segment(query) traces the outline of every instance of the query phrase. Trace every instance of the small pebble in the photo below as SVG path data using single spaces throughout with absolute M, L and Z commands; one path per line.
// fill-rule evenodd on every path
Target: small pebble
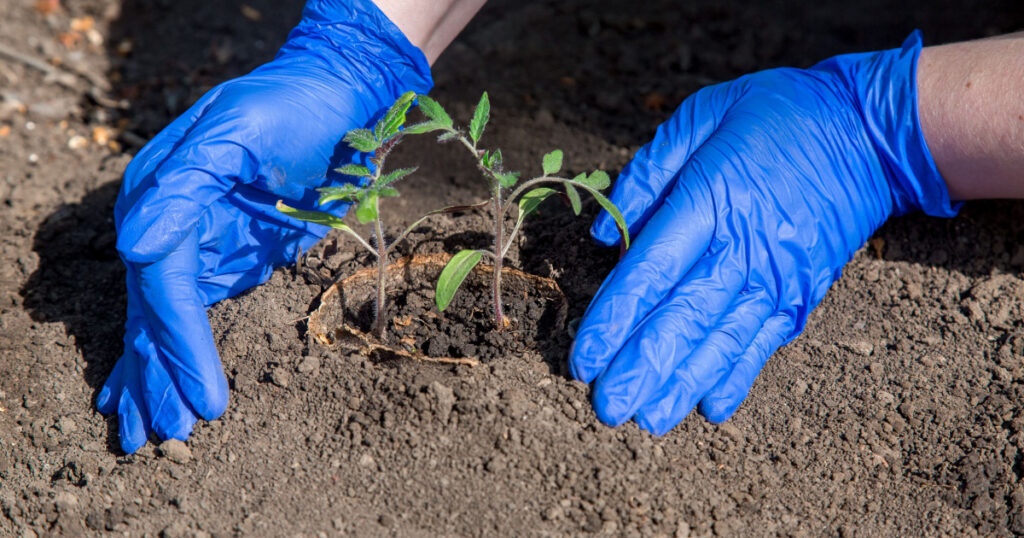
M 71 149 L 80 149 L 86 147 L 89 143 L 88 139 L 83 136 L 79 135 L 75 135 L 69 139 L 67 146 Z
M 309 356 L 303 359 L 298 366 L 298 372 L 301 374 L 307 374 L 314 371 L 319 369 L 320 365 L 320 361 L 317 357 Z
M 189 462 L 192 456 L 190 448 L 182 441 L 174 439 L 163 441 L 158 447 L 161 454 L 167 459 L 175 463 L 184 464 Z
M 435 397 L 435 412 L 442 423 L 446 423 L 448 419 L 456 401 L 453 389 L 439 382 L 435 381 L 429 385 L 428 391 Z
M 858 341 L 841 343 L 840 346 L 849 351 L 862 356 L 869 356 L 873 353 L 874 347 L 870 342 L 861 340 L 862 341 Z
M 288 387 L 291 379 L 291 375 L 288 371 L 281 367 L 277 367 L 272 370 L 270 376 L 271 382 L 280 387 L 284 388 Z
M 176 521 L 176 522 L 163 529 L 160 534 L 160 538 L 185 538 L 188 534 L 188 526 L 182 521 Z
M 742 442 L 745 438 L 743 432 L 733 424 L 726 422 L 718 426 L 718 431 L 737 443 Z
M 485 464 L 485 468 L 488 472 L 495 473 L 500 473 L 505 470 L 507 466 L 504 458 L 500 456 L 496 456 L 491 459 Z
M 77 496 L 70 492 L 65 491 L 57 494 L 54 500 L 56 508 L 60 512 L 66 512 L 77 507 L 79 503 Z

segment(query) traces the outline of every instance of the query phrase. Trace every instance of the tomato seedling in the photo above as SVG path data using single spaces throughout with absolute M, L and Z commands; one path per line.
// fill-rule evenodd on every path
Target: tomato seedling
M 348 132 L 342 139 L 355 151 L 372 154 L 368 159 L 373 168 L 360 164 L 347 164 L 335 170 L 340 173 L 357 178 L 358 183 L 346 184 L 339 187 L 326 187 L 317 189 L 320 194 L 318 205 L 338 200 L 355 204 L 355 217 L 362 224 L 373 223 L 372 244 L 338 217 L 327 212 L 302 210 L 291 207 L 279 200 L 276 207 L 280 211 L 299 220 L 316 223 L 340 230 L 351 236 L 375 257 L 377 262 L 377 273 L 374 315 L 374 330 L 379 340 L 384 341 L 386 334 L 386 278 L 389 255 L 400 242 L 428 216 L 439 213 L 465 210 L 465 207 L 450 207 L 430 212 L 420 218 L 403 231 L 388 244 L 385 235 L 380 206 L 381 199 L 400 196 L 395 183 L 416 171 L 417 167 L 396 169 L 385 173 L 385 163 L 388 156 L 401 141 L 405 132 L 400 129 L 405 124 L 408 111 L 417 95 L 412 92 L 408 92 L 399 97 L 372 129 L 359 128 Z
M 576 216 L 580 214 L 581 204 L 580 190 L 587 192 L 614 218 L 623 236 L 623 245 L 628 248 L 629 239 L 625 221 L 616 206 L 601 193 L 611 183 L 608 174 L 601 170 L 577 175 L 571 179 L 556 175 L 562 170 L 563 152 L 557 149 L 542 157 L 542 175 L 520 182 L 520 173 L 506 170 L 500 149 L 488 150 L 478 146 L 490 117 L 490 101 L 485 91 L 475 109 L 467 131 L 456 128 L 449 114 L 435 100 L 423 95 L 417 96 L 418 109 L 427 117 L 426 121 L 406 127 L 405 133 L 423 133 L 440 131 L 439 142 L 457 142 L 470 152 L 489 188 L 490 198 L 483 204 L 490 206 L 493 212 L 493 250 L 462 250 L 454 255 L 443 270 L 437 282 L 435 300 L 439 310 L 445 310 L 472 269 L 486 256 L 494 265 L 491 287 L 494 323 L 499 330 L 509 324 L 503 313 L 501 297 L 501 282 L 503 261 L 525 218 L 536 210 L 545 199 L 558 192 L 553 186 L 561 187 Z M 518 208 L 517 219 L 510 232 L 506 230 L 505 218 L 514 206 Z

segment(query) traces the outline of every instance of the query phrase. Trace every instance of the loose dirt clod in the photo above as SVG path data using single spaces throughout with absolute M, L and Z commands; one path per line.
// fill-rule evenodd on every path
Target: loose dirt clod
M 180 464 L 184 464 L 191 461 L 192 455 L 191 451 L 187 444 L 179 440 L 171 439 L 165 441 L 159 445 L 158 450 L 163 457 L 173 462 Z

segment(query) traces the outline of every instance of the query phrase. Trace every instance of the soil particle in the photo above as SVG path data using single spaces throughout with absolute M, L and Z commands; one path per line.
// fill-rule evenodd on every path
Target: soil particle
M 73 493 L 66 491 L 57 494 L 54 500 L 55 507 L 60 512 L 68 512 L 77 508 L 79 504 L 78 497 Z
M 312 356 L 307 356 L 301 361 L 297 367 L 297 371 L 301 374 L 309 374 L 318 370 L 319 370 L 321 364 L 319 358 Z
M 382 514 L 378 520 L 380 525 L 384 527 L 389 529 L 393 528 L 397 525 L 397 521 L 395 517 L 389 514 Z
M 165 441 L 159 445 L 159 451 L 162 456 L 170 461 L 180 464 L 190 463 L 192 456 L 191 450 L 186 443 L 179 440 L 171 439 Z
M 447 423 L 452 410 L 456 402 L 456 398 L 453 389 L 435 380 L 429 385 L 428 389 L 434 398 L 434 412 L 441 423 Z
M 745 435 L 738 427 L 731 423 L 726 422 L 722 424 L 718 425 L 718 431 L 731 440 L 736 443 L 742 443 L 745 439 Z
M 856 340 L 858 341 L 844 342 L 839 344 L 841 347 L 853 353 L 866 357 L 871 355 L 874 351 L 874 345 L 870 342 L 862 340 Z
M 160 538 L 187 538 L 189 531 L 187 524 L 181 521 L 177 521 L 163 529 L 160 533 Z
M 292 374 L 287 369 L 282 366 L 277 366 L 271 369 L 269 376 L 270 381 L 275 385 L 282 388 L 287 388 L 291 382 Z

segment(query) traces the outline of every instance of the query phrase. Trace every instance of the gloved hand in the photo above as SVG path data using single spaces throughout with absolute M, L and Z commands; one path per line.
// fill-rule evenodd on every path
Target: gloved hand
M 925 143 L 917 113 L 916 66 L 922 43 L 917 31 L 897 50 L 834 57 L 806 70 L 777 68 L 704 89 L 689 97 L 623 171 L 610 197 L 622 211 L 636 240 L 598 291 L 578 330 L 569 365 L 575 378 L 593 384 L 593 405 L 600 420 L 614 426 L 633 418 L 641 427 L 661 436 L 697 407 L 713 423 L 725 421 L 735 412 L 770 355 L 801 332 L 809 311 L 817 305 L 855 252 L 889 216 L 920 209 L 931 215 L 950 216 L 957 214 Z M 602 244 L 615 244 L 618 234 L 613 220 L 604 212 L 592 226 L 592 235 Z
M 405 91 L 428 93 L 432 83 L 426 58 L 369 0 L 309 0 L 300 21 L 274 60 L 246 75 L 215 87 L 143 148 L 127 168 L 115 209 L 118 251 L 127 268 L 128 317 L 124 352 L 97 398 L 98 409 L 106 415 L 117 410 L 121 447 L 128 454 L 140 448 L 153 431 L 163 439 L 187 439 L 197 418 L 211 420 L 223 414 L 228 402 L 228 385 L 218 358 L 205 308 L 267 280 L 274 267 L 294 260 L 299 249 L 307 249 L 327 232 L 324 227 L 287 218 L 274 209 L 278 198 L 295 207 L 314 209 L 316 193 L 311 189 L 344 181 L 340 176 L 325 176 L 329 170 L 354 158 L 341 139 L 348 130 L 367 125 Z

